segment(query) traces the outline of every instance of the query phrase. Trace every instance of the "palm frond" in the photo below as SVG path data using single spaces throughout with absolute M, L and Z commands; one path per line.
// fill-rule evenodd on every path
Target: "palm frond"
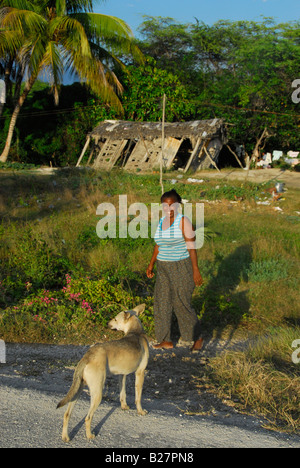
M 52 20 L 49 25 L 49 31 L 50 37 L 55 37 L 62 45 L 62 46 L 68 50 L 76 50 L 78 54 L 84 55 L 91 56 L 90 45 L 84 28 L 80 22 L 76 19 L 68 16 L 63 16 L 61 17 L 57 17 Z
M 22 36 L 16 32 L 5 29 L 0 29 L 0 60 L 6 56 L 7 54 L 11 56 L 15 55 L 17 50 L 21 47 L 22 43 Z
M 66 0 L 56 0 L 55 6 L 56 10 L 56 14 L 59 16 L 61 16 L 66 15 L 67 11 Z
M 21 62 L 26 63 L 26 65 L 29 75 L 33 75 L 38 76 L 41 70 L 41 64 L 43 57 L 45 53 L 46 45 L 45 41 L 40 36 L 34 38 L 34 42 L 31 37 L 25 41 L 22 47 L 19 52 L 18 57 Z
M 129 25 L 123 20 L 119 18 L 110 15 L 106 15 L 95 13 L 80 13 L 71 16 L 76 16 L 79 21 L 86 27 L 87 27 L 91 35 L 90 38 L 94 40 L 98 38 L 106 39 L 113 38 L 117 36 L 121 38 L 133 39 L 134 37 L 133 33 Z
M 88 39 L 99 46 L 107 46 L 116 54 L 131 54 L 139 63 L 143 62 L 143 55 L 142 53 L 135 43 L 134 36 L 130 27 L 122 20 L 113 16 L 91 13 L 81 13 L 72 16 L 76 17 L 81 23 L 85 29 Z
M 85 82 L 95 94 L 111 105 L 122 114 L 123 112 L 122 105 L 116 93 L 122 90 L 122 85 L 114 74 L 114 73 L 107 69 L 103 63 L 93 57 L 76 56 L 69 56 L 68 61 L 69 70 L 77 73 L 82 82 Z
M 126 71 L 126 67 L 122 61 L 114 54 L 110 51 L 109 51 L 105 48 L 98 45 L 90 42 L 90 46 L 92 54 L 94 57 L 104 63 L 108 66 L 110 66 L 115 69 L 121 70 L 124 72 Z
M 67 12 L 70 13 L 88 12 L 92 12 L 94 6 L 95 0 L 66 0 L 66 4 Z
M 59 46 L 53 41 L 49 41 L 44 51 L 43 58 L 40 63 L 41 72 L 42 71 L 47 74 L 48 81 L 50 82 L 51 88 L 54 95 L 55 105 L 58 105 L 59 100 L 59 96 L 58 91 L 63 79 L 64 68 L 64 64 L 62 59 L 62 55 Z
M 47 20 L 37 13 L 33 11 L 23 10 L 19 10 L 15 8 L 3 8 L 0 12 L 0 26 L 4 28 L 9 30 L 14 31 L 25 36 L 30 33 L 43 34 L 47 27 Z
M 29 0 L 1 0 L 0 3 L 0 7 L 4 7 L 13 8 L 21 10 L 25 10 L 32 11 L 37 6 L 37 2 L 33 2 Z

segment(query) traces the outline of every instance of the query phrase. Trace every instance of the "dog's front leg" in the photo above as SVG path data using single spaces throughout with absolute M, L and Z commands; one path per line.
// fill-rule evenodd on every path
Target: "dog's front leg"
M 129 410 L 129 407 L 126 402 L 126 375 L 120 375 L 119 379 L 120 385 L 120 397 L 121 409 L 124 410 Z
M 145 369 L 136 371 L 135 388 L 135 401 L 137 410 L 139 415 L 146 415 L 147 411 L 142 409 L 141 402 L 142 392 L 144 380 L 144 377 Z

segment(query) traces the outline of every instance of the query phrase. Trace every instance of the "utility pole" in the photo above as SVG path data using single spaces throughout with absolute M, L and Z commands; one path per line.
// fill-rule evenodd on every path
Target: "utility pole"
M 165 114 L 166 100 L 166 96 L 164 93 L 163 98 L 163 104 L 162 123 L 162 147 L 161 151 L 160 170 L 160 183 L 162 191 L 162 195 L 164 192 L 163 181 L 162 177 L 163 169 L 164 151 L 165 131 Z

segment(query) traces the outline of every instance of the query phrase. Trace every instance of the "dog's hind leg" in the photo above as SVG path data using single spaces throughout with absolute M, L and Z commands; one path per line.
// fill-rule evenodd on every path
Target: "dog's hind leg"
M 91 402 L 89 411 L 87 416 L 85 420 L 86 428 L 86 436 L 89 440 L 95 438 L 95 435 L 91 431 L 91 425 L 94 413 L 98 407 L 102 400 L 102 395 L 106 377 L 105 371 L 103 371 L 97 375 L 96 371 L 91 377 L 90 382 L 87 382 L 88 386 L 89 386 Z
M 64 415 L 63 426 L 62 435 L 62 439 L 64 442 L 68 442 L 70 441 L 68 433 L 68 425 L 71 414 L 76 401 L 72 401 L 74 402 L 69 403 L 66 411 Z
M 120 385 L 120 401 L 122 410 L 129 410 L 129 406 L 127 405 L 126 398 L 126 375 L 120 375 L 119 379 Z
M 145 369 L 141 369 L 143 370 L 137 370 L 135 374 L 136 375 L 135 382 L 135 401 L 137 410 L 139 415 L 146 415 L 148 411 L 143 410 L 141 405 L 142 389 L 143 389 L 144 377 Z
M 77 400 L 81 393 L 84 386 L 82 382 L 74 398 L 68 405 L 66 412 L 65 411 L 63 422 L 62 439 L 65 443 L 70 441 L 68 433 L 68 428 L 69 420 L 75 404 Z

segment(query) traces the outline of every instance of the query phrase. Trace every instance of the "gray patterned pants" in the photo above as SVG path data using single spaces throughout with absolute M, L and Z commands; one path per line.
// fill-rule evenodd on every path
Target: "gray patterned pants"
M 157 275 L 154 294 L 154 309 L 155 331 L 156 338 L 158 342 L 167 341 L 171 341 L 171 324 L 173 310 L 177 318 L 182 341 L 194 341 L 200 338 L 199 322 L 195 312 L 191 305 L 192 294 L 195 286 L 193 278 L 193 272 L 191 260 L 192 259 L 188 258 L 183 260 L 170 262 L 162 261 L 157 260 Z

